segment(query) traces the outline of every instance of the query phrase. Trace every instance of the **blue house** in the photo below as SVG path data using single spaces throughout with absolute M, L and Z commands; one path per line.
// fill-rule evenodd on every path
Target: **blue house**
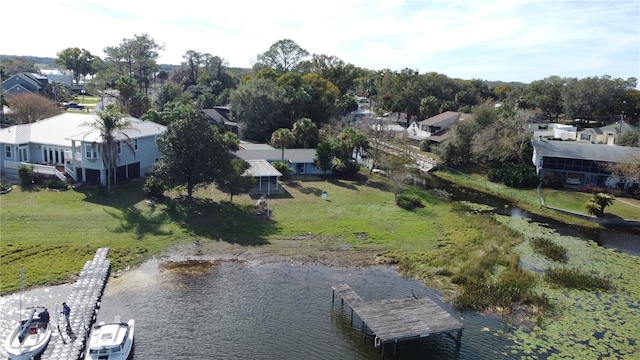
M 234 154 L 244 160 L 265 160 L 272 164 L 275 161 L 287 161 L 292 171 L 292 175 L 318 175 L 326 173 L 316 167 L 316 149 L 285 149 L 283 154 L 282 149 L 276 149 L 266 144 L 258 144 L 240 143 L 241 149 Z M 327 174 L 332 172 L 328 169 Z
M 3 91 L 6 96 L 23 93 L 30 93 L 39 94 L 43 93 L 49 83 L 49 79 L 45 76 L 38 74 L 27 72 L 14 75 L 2 82 Z

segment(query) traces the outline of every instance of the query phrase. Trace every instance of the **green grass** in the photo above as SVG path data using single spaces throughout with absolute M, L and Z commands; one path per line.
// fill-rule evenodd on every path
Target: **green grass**
M 584 206 L 592 196 L 590 192 L 585 192 L 566 190 L 544 189 L 543 194 L 546 205 L 568 210 L 586 215 L 588 214 Z M 605 216 L 610 216 L 626 219 L 640 220 L 640 201 L 632 198 L 617 197 L 614 201 L 612 205 L 605 208 Z

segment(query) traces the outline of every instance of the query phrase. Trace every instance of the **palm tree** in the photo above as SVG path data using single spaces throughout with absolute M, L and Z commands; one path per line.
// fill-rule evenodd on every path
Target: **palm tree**
M 318 135 L 318 130 L 317 126 L 311 119 L 307 118 L 302 118 L 294 123 L 293 128 L 293 133 L 298 141 L 302 142 L 304 149 L 308 148 L 310 142 L 317 139 Z
M 131 128 L 131 124 L 114 104 L 110 104 L 105 111 L 98 112 L 98 117 L 93 121 L 84 124 L 100 132 L 100 139 L 92 144 L 96 147 L 107 170 L 107 191 L 110 191 L 112 179 L 115 180 L 117 161 L 119 157 L 119 149 L 123 144 L 129 147 L 136 156 L 129 136 L 124 131 Z
M 604 209 L 608 206 L 613 205 L 614 198 L 612 195 L 604 193 L 594 193 L 591 199 L 584 205 L 588 213 L 595 216 L 600 217 L 604 216 Z
M 286 147 L 294 142 L 295 138 L 292 132 L 288 129 L 284 128 L 276 129 L 272 134 L 270 142 L 274 147 L 282 149 L 282 160 L 284 160 L 284 151 Z

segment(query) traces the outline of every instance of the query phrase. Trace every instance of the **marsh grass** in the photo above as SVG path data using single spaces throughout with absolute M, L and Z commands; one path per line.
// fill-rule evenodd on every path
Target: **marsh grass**
M 568 262 L 568 258 L 567 249 L 562 246 L 557 244 L 553 241 L 547 238 L 541 237 L 533 237 L 529 241 L 532 247 L 535 252 L 543 255 L 552 260 L 565 264 Z
M 556 268 L 552 268 L 547 270 L 545 277 L 547 281 L 568 288 L 584 290 L 601 290 L 606 291 L 613 290 L 614 286 L 612 280 L 609 278 L 601 276 L 595 273 L 588 273 L 576 269 Z

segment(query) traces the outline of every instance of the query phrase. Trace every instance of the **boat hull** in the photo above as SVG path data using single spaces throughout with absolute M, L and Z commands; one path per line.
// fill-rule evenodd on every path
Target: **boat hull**
M 50 323 L 44 328 L 40 327 L 38 322 L 35 322 L 30 325 L 26 335 L 21 343 L 19 336 L 22 323 L 18 323 L 5 341 L 4 348 L 11 360 L 28 360 L 39 355 L 44 351 L 48 344 L 52 333 L 52 327 Z

